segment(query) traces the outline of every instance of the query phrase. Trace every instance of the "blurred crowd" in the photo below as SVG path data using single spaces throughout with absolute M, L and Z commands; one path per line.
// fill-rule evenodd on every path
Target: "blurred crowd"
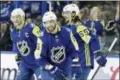
M 1 4 L 0 11 L 0 50 L 5 51 L 6 51 L 12 50 L 12 42 L 10 38 L 10 28 L 14 26 L 13 25 L 10 20 L 10 15 L 12 10 L 16 8 L 21 8 L 25 11 L 26 15 L 26 18 L 27 22 L 31 22 L 39 26 L 42 25 L 42 16 L 46 11 L 51 10 L 55 12 L 57 14 L 60 24 L 62 24 L 63 20 L 62 14 L 62 10 L 65 5 L 71 3 L 75 3 L 79 6 L 81 13 L 82 16 L 80 16 L 83 23 L 89 19 L 90 17 L 90 12 L 93 7 L 96 6 L 100 8 L 102 12 L 101 11 L 101 15 L 100 19 L 104 21 L 104 39 L 103 44 L 106 50 L 107 50 L 110 45 L 112 42 L 115 36 L 119 38 L 120 30 L 120 24 L 117 24 L 111 21 L 115 19 L 117 11 L 116 6 L 117 6 L 117 2 L 115 1 L 51 1 L 53 2 L 47 1 L 1 1 L 0 6 Z M 111 53 L 119 54 L 119 43 L 120 39 L 115 46 Z M 112 28 L 108 28 L 112 26 Z M 119 13 L 120 15 L 120 12 Z

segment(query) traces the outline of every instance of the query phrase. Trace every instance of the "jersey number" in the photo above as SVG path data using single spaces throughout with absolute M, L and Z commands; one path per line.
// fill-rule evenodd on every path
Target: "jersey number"
M 84 30 L 79 32 L 80 36 L 83 37 L 86 35 L 89 35 L 89 33 L 88 29 L 84 29 Z

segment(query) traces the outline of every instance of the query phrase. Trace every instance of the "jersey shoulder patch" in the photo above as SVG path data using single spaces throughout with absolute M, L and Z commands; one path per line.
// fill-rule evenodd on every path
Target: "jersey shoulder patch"
M 40 27 L 35 25 L 36 24 L 30 23 L 28 23 L 29 28 L 33 29 L 32 30 L 32 35 L 33 33 L 36 37 L 40 37 Z
M 35 36 L 40 37 L 41 36 L 40 29 L 38 26 L 34 26 L 33 30 L 32 31 L 32 32 Z

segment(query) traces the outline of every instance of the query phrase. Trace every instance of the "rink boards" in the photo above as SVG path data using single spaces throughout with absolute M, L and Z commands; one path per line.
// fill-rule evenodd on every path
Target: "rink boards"
M 2 53 L 1 51 L 1 66 L 0 68 L 1 74 L 0 76 L 1 80 L 6 80 L 10 79 L 11 80 L 15 79 L 15 77 L 17 74 L 18 68 L 16 63 L 15 60 L 14 56 L 15 58 L 15 53 L 11 52 L 7 52 L 3 51 Z M 107 58 L 108 61 L 105 67 L 104 68 L 100 68 L 100 69 L 94 79 L 98 79 L 113 80 L 118 80 L 119 78 L 120 67 L 119 62 L 119 57 L 117 56 L 112 56 Z M 96 70 L 98 66 L 98 65 L 95 60 L 95 67 L 90 73 L 88 79 L 92 79 L 91 78 Z

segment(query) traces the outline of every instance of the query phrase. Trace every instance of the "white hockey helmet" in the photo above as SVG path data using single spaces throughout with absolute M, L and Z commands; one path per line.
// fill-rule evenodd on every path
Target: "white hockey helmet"
M 11 16 L 15 16 L 20 15 L 21 16 L 25 16 L 25 13 L 21 8 L 17 8 L 15 9 L 11 12 Z
M 52 20 L 57 21 L 57 18 L 54 12 L 50 11 L 46 12 L 43 16 L 42 21 L 44 22 L 51 21 Z
M 64 5 L 63 12 L 72 12 L 71 9 L 72 11 L 72 6 L 71 8 L 70 4 L 69 4 L 65 6 Z
M 72 14 L 73 10 L 76 14 L 77 15 L 79 15 L 80 9 L 79 11 L 79 7 L 75 4 L 74 3 L 66 5 L 63 9 L 63 12 L 71 12 Z
M 16 28 L 20 30 L 20 28 L 21 30 L 25 22 L 25 13 L 21 8 L 17 8 L 15 9 L 11 12 L 11 17 L 10 18 Z M 18 18 L 18 16 L 19 16 L 19 17 Z
M 80 11 L 78 6 L 77 5 L 77 4 L 72 3 L 71 5 L 70 3 L 72 13 L 73 11 L 76 12 L 76 15 L 79 15 Z

